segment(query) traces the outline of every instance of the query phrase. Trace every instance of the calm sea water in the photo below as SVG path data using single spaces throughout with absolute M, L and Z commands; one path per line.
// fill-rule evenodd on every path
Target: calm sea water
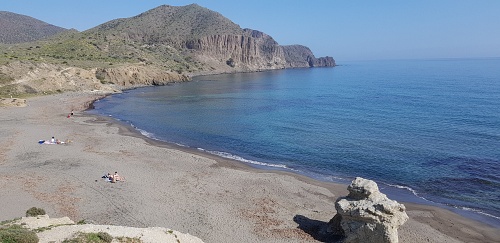
M 292 170 L 321 180 L 335 181 L 359 176 L 375 180 L 385 187 L 403 188 L 421 198 L 485 215 L 493 220 L 500 220 L 500 59 L 449 59 L 445 60 L 380 61 L 346 63 L 334 68 L 298 69 L 199 77 L 192 82 L 160 87 L 141 88 L 108 97 L 95 103 L 94 113 L 108 115 L 131 124 L 149 137 L 204 150 L 211 153 L 272 169 Z

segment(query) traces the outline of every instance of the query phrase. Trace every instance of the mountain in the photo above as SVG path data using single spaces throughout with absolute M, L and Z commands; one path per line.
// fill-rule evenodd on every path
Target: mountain
M 39 40 L 53 35 L 62 32 L 66 30 L 66 29 L 52 25 L 47 23 L 28 16 L 18 14 L 5 11 L 0 11 L 0 43 L 9 44 L 28 42 Z
M 116 19 L 82 32 L 71 30 L 60 32 L 47 38 L 34 42 L 5 46 L 0 45 L 0 93 L 36 93 L 42 90 L 50 92 L 72 90 L 101 89 L 114 90 L 140 85 L 161 85 L 169 82 L 186 80 L 195 75 L 222 73 L 245 72 L 288 68 L 303 67 L 336 66 L 332 57 L 316 58 L 308 47 L 299 45 L 281 46 L 271 36 L 256 30 L 244 29 L 218 13 L 195 4 L 180 7 L 163 5 L 130 18 Z M 53 73 L 54 68 L 66 71 Z M 32 70 L 34 74 L 25 71 Z

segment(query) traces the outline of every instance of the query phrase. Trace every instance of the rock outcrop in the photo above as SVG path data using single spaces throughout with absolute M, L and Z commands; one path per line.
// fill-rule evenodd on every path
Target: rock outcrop
M 282 46 L 285 57 L 286 62 L 288 67 L 333 67 L 336 65 L 335 60 L 331 57 L 326 57 L 316 58 L 312 52 L 308 47 L 300 45 L 290 45 L 286 46 Z
M 101 91 L 109 93 L 118 92 L 124 89 L 149 85 L 164 85 L 168 83 L 188 81 L 190 77 L 174 72 L 166 71 L 152 65 L 130 64 L 125 64 L 107 68 L 100 68 L 86 69 L 75 67 L 67 67 L 55 64 L 24 62 L 19 61 L 0 66 L 0 73 L 8 73 L 12 79 L 8 82 L 0 83 L 0 88 L 4 94 L 10 94 L 14 95 L 22 93 L 48 93 L 72 91 Z
M 398 228 L 409 219 L 405 211 L 405 206 L 393 200 L 388 199 L 385 194 L 381 193 L 378 188 L 377 184 L 373 181 L 357 177 L 348 187 L 349 195 L 338 199 L 335 205 L 338 214 L 329 222 L 330 232 L 337 234 L 343 234 L 345 243 L 356 242 L 370 242 L 375 243 L 379 242 L 390 243 L 398 242 Z
M 215 35 L 205 36 L 198 39 L 189 41 L 185 43 L 185 47 L 194 51 L 195 55 L 201 60 L 206 61 L 210 59 L 215 62 L 224 63 L 234 68 L 238 71 L 250 71 L 276 69 L 310 67 L 331 67 L 335 66 L 335 60 L 331 57 L 316 58 L 309 48 L 301 45 L 281 46 L 270 36 L 260 31 L 248 29 L 244 29 L 242 35 Z
M 123 66 L 110 68 L 97 68 L 95 72 L 95 76 L 104 83 L 110 83 L 121 86 L 126 87 L 150 85 L 165 85 L 168 83 L 189 81 L 189 77 L 184 75 L 172 72 L 159 69 L 154 67 L 141 65 L 127 65 Z
M 11 223 L 13 224 L 17 224 L 36 232 L 40 243 L 57 242 L 62 242 L 67 239 L 71 239 L 80 233 L 93 233 L 104 232 L 109 234 L 114 238 L 131 239 L 137 239 L 141 242 L 149 242 L 176 243 L 180 242 L 193 243 L 202 243 L 202 240 L 194 236 L 169 229 L 160 227 L 140 228 L 120 226 L 85 224 L 76 224 L 67 217 L 59 218 L 51 218 L 47 215 L 40 215 L 36 217 L 24 217 Z
M 0 107 L 13 107 L 11 106 L 18 107 L 23 107 L 27 106 L 27 104 L 26 99 L 12 98 L 0 98 Z

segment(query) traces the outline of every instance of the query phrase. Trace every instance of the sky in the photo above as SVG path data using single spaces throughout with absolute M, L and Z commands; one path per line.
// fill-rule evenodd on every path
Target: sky
M 456 58 L 500 57 L 500 0 L 341 0 L 252 0 L 248 1 L 228 0 L 51 0 L 0 0 L 0 10 L 26 15 L 63 28 L 72 28 L 83 31 L 114 19 L 131 17 L 161 5 L 183 6 L 194 3 L 220 13 L 242 27 L 261 31 L 271 36 L 281 45 L 301 44 L 309 47 L 317 57 L 324 56 L 334 57 L 338 63 L 345 61 L 401 59 Z

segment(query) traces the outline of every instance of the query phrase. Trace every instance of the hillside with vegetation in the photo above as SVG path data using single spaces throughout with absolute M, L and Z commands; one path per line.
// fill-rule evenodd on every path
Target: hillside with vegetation
M 82 32 L 71 30 L 59 32 L 47 38 L 29 42 L 0 45 L 0 94 L 8 94 L 75 91 L 82 90 L 119 90 L 133 86 L 148 85 L 161 85 L 169 82 L 189 80 L 191 76 L 203 74 L 246 72 L 297 67 L 336 66 L 332 57 L 316 58 L 308 48 L 303 46 L 280 46 L 271 36 L 256 30 L 244 29 L 218 13 L 195 4 L 185 6 L 179 7 L 163 5 L 130 18 L 116 19 Z
M 31 17 L 10 12 L 4 11 L 0 11 L 0 43 L 7 44 L 13 44 L 34 41 L 42 39 L 56 34 L 61 32 L 66 31 L 66 29 L 49 24 Z

